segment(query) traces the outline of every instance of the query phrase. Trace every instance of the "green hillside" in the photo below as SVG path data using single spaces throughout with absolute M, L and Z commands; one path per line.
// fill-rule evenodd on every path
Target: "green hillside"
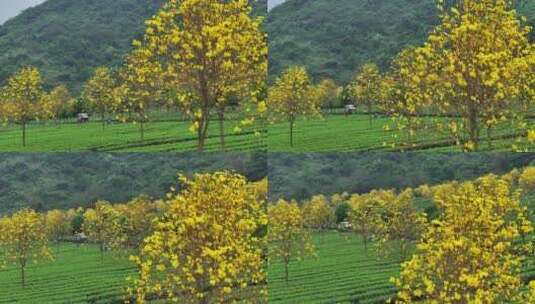
M 366 193 L 374 189 L 403 189 L 409 187 L 416 187 L 423 184 L 433 185 L 453 180 L 470 180 L 489 173 L 504 174 L 513 169 L 535 164 L 535 155 L 530 153 L 426 153 L 417 152 L 397 153 L 376 152 L 364 153 L 360 152 L 340 153 L 311 153 L 305 154 L 283 153 L 271 153 L 269 157 L 268 170 L 270 201 L 275 201 L 280 198 L 289 198 L 301 201 L 319 193 L 329 195 L 346 191 L 350 193 Z
M 211 172 L 219 170 L 233 170 L 244 175 L 253 182 L 265 176 L 266 159 L 264 153 L 258 153 L 206 153 L 201 157 L 196 153 L 123 153 L 119 154 L 97 153 L 43 153 L 37 154 L 27 153 L 0 153 L 0 190 L 0 214 L 15 211 L 25 206 L 29 206 L 39 211 L 57 208 L 66 208 L 90 205 L 99 199 L 115 202 L 123 202 L 141 194 L 145 194 L 155 198 L 163 198 L 171 186 L 177 187 L 177 172 L 192 174 L 196 172 Z
M 422 43 L 431 27 L 438 22 L 435 0 L 380 0 L 376 1 L 362 0 L 289 0 L 270 11 L 266 26 L 270 42 L 270 75 L 272 79 L 288 66 L 292 64 L 305 65 L 316 80 L 327 77 L 332 78 L 341 83 L 348 82 L 360 65 L 373 61 L 383 68 L 388 67 L 391 58 L 408 45 L 413 45 Z M 535 0 L 517 1 L 518 11 L 527 17 L 530 24 L 535 24 Z
M 48 0 L 42 4 L 26 10 L 0 27 L 0 86 L 7 77 L 22 66 L 32 65 L 41 69 L 48 87 L 62 83 L 67 85 L 76 93 L 80 91 L 82 85 L 91 75 L 94 69 L 99 66 L 116 66 L 120 64 L 124 55 L 130 48 L 132 40 L 139 37 L 143 33 L 145 20 L 154 14 L 165 0 L 116 0 L 112 1 L 102 0 L 81 1 L 61 0 Z M 261 0 L 255 4 L 255 14 L 264 14 L 267 10 L 267 0 Z

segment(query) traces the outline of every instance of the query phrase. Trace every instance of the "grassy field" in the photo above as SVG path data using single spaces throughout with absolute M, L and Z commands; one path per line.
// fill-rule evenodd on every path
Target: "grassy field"
M 189 131 L 190 123 L 183 121 L 160 120 L 146 124 L 144 141 L 140 140 L 139 126 L 131 123 L 109 123 L 103 130 L 101 122 L 92 122 L 81 124 L 71 122 L 62 124 L 48 123 L 35 123 L 30 125 L 27 130 L 27 147 L 22 147 L 22 135 L 20 126 L 14 125 L 0 127 L 0 151 L 38 152 L 83 151 L 118 152 L 171 152 L 196 150 L 197 136 Z M 265 149 L 265 134 L 256 134 L 251 130 L 244 130 L 240 133 L 233 133 L 236 121 L 227 121 L 225 126 L 226 130 L 226 150 L 237 151 L 244 151 Z M 212 121 L 210 127 L 205 149 L 210 152 L 220 150 L 219 132 L 217 121 Z
M 390 277 L 397 276 L 400 270 L 399 263 L 392 259 L 378 258 L 373 247 L 369 245 L 367 253 L 360 239 L 352 233 L 332 232 L 325 232 L 322 237 L 317 233 L 312 237 L 316 248 L 317 258 L 310 257 L 302 261 L 290 263 L 289 282 L 285 282 L 283 265 L 279 263 L 271 264 L 268 270 L 269 303 L 305 303 L 309 304 L 348 303 L 372 303 L 376 304 L 383 303 L 395 296 L 396 289 L 389 281 Z M 533 279 L 535 278 L 535 265 L 526 266 L 523 277 Z
M 78 247 L 72 244 L 62 244 L 59 248 L 59 254 L 56 247 L 52 248 L 55 255 L 55 260 L 32 265 L 27 268 L 26 277 L 27 281 L 24 290 L 21 286 L 19 269 L 11 267 L 0 270 L 0 303 L 26 303 L 30 304 L 41 303 L 51 304 L 56 303 L 121 303 L 124 287 L 127 283 L 127 276 L 135 274 L 135 268 L 126 257 L 119 258 L 109 253 L 105 255 L 102 264 L 100 258 L 100 254 L 97 247 L 92 245 L 83 245 Z
M 384 143 L 399 143 L 401 138 L 405 139 L 406 133 L 398 131 L 386 131 L 382 128 L 390 121 L 388 117 L 379 117 L 374 119 L 370 129 L 368 116 L 362 113 L 350 116 L 338 115 L 326 115 L 324 119 L 300 120 L 296 123 L 294 131 L 294 147 L 290 147 L 289 140 L 289 128 L 288 123 L 281 123 L 273 124 L 268 127 L 268 148 L 270 152 L 325 152 L 348 151 L 357 151 L 392 150 Z M 498 139 L 493 140 L 493 145 L 490 150 L 501 151 L 511 151 L 511 147 L 514 142 L 514 139 L 503 139 L 498 137 L 510 135 L 507 127 L 503 126 L 497 128 L 492 135 Z M 419 133 L 417 145 L 426 145 L 447 140 L 443 135 L 429 131 L 424 134 Z M 460 152 L 461 148 L 450 143 L 444 146 L 428 148 L 434 152 Z M 485 137 L 481 139 L 480 150 L 489 150 Z
M 294 262 L 290 264 L 288 285 L 284 279 L 284 270 L 283 265 L 278 263 L 270 265 L 268 271 L 269 303 L 383 303 L 395 293 L 394 286 L 389 283 L 389 278 L 399 273 L 399 263 L 386 259 L 378 259 L 373 253 L 373 249 L 368 249 L 370 253 L 366 252 L 362 243 L 354 234 L 333 232 L 325 232 L 323 236 L 314 233 L 314 241 L 318 258 L 311 257 L 299 262 Z

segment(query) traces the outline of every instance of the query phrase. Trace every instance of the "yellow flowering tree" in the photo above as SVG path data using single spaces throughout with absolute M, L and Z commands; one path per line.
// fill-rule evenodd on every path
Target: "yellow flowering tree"
M 351 225 L 352 230 L 357 234 L 361 236 L 365 249 L 368 250 L 368 244 L 375 238 L 382 233 L 385 228 L 385 224 L 383 215 L 385 212 L 385 204 L 389 201 L 395 200 L 395 195 L 393 191 L 375 190 L 369 193 L 361 195 L 355 194 L 351 196 L 348 202 L 351 208 L 348 213 L 348 221 Z
M 379 106 L 386 112 L 391 114 L 395 124 L 395 128 L 399 130 L 406 130 L 407 136 L 407 143 L 411 144 L 413 137 L 421 123 L 419 117 L 428 106 L 432 98 L 424 88 L 420 82 L 420 77 L 426 77 L 425 73 L 419 70 L 417 58 L 422 49 L 408 48 L 400 52 L 394 59 L 390 71 L 382 78 L 378 89 L 379 93 Z
M 105 115 L 113 108 L 114 100 L 114 92 L 116 85 L 116 81 L 108 68 L 104 67 L 101 67 L 96 69 L 93 76 L 88 80 L 83 89 L 82 97 L 87 103 L 91 110 L 100 115 L 103 130 L 106 124 Z
M 192 119 L 192 130 L 197 131 L 199 151 L 203 149 L 208 132 L 211 112 L 216 112 L 219 119 L 221 144 L 224 148 L 224 129 L 225 109 L 232 100 L 241 101 L 252 98 L 267 76 L 267 42 L 266 35 L 261 29 L 262 18 L 251 16 L 252 9 L 248 0 L 221 1 L 217 0 L 168 0 L 164 6 L 147 24 L 144 43 L 156 59 L 161 61 L 166 72 L 166 81 L 177 96 L 181 106 Z
M 67 212 L 63 212 L 60 210 L 51 210 L 44 215 L 45 219 L 45 225 L 48 239 L 55 242 L 59 250 L 59 243 L 62 238 L 72 234 L 71 217 Z
M 378 68 L 375 64 L 364 64 L 360 69 L 354 79 L 351 87 L 353 95 L 358 102 L 366 106 L 369 118 L 369 122 L 370 128 L 372 128 L 373 120 L 373 106 L 377 103 L 380 98 L 380 91 L 381 75 Z
M 268 96 L 268 106 L 271 115 L 278 119 L 287 121 L 289 123 L 290 135 L 290 144 L 293 148 L 293 137 L 294 127 L 296 120 L 299 116 L 320 116 L 320 105 L 317 96 L 317 88 L 312 85 L 305 67 L 293 66 L 284 71 L 282 75 L 278 77 L 274 85 L 269 89 Z
M 20 270 L 22 287 L 24 288 L 26 283 L 26 276 L 25 271 L 27 266 L 32 262 L 36 263 L 41 259 L 51 259 L 52 257 L 47 245 L 47 235 L 44 222 L 41 215 L 34 211 L 29 209 L 23 209 L 10 217 L 2 220 L 1 229 L 3 235 L 0 239 L 5 255 L 4 258 L 7 263 L 16 265 Z
M 270 260 L 281 261 L 284 265 L 286 282 L 288 282 L 289 276 L 289 264 L 293 261 L 302 259 L 309 255 L 314 253 L 314 247 L 311 241 L 311 237 L 309 232 L 306 228 L 301 210 L 296 202 L 288 202 L 281 199 L 275 204 L 270 205 L 268 208 L 269 225 L 268 232 L 269 254 Z
M 329 203 L 326 197 L 322 195 L 318 195 L 313 197 L 302 205 L 302 209 L 303 219 L 306 227 L 321 232 L 333 227 L 336 222 L 336 218 L 334 212 Z
M 151 59 L 151 53 L 146 49 L 140 47 L 139 42 L 134 42 L 136 49 L 130 54 L 126 58 L 124 66 L 119 72 L 119 80 L 120 84 L 115 91 L 114 107 L 116 110 L 120 119 L 124 121 L 128 120 L 139 124 L 140 136 L 142 142 L 144 139 L 144 126 L 149 119 L 149 113 L 150 107 L 159 101 L 161 92 L 161 77 L 162 71 L 159 63 Z
M 518 115 L 518 100 L 526 87 L 522 75 L 528 71 L 531 50 L 529 39 L 530 28 L 518 17 L 509 0 L 459 1 L 452 7 L 439 0 L 439 4 L 441 23 L 431 32 L 426 43 L 416 58 L 416 65 L 421 73 L 415 73 L 426 77 L 414 77 L 414 85 L 422 85 L 433 97 L 433 101 L 442 114 L 459 116 L 444 125 L 467 150 L 478 150 L 482 129 L 487 128 L 490 145 L 491 136 L 490 131 L 500 121 L 513 121 Z M 515 69 L 521 65 L 527 68 Z
M 43 99 L 43 106 L 46 113 L 48 117 L 52 117 L 58 119 L 68 111 L 69 111 L 72 106 L 73 99 L 67 87 L 63 85 L 60 85 L 52 89 L 48 94 L 44 94 Z
M 120 228 L 118 221 L 118 213 L 109 202 L 99 201 L 95 203 L 95 207 L 86 210 L 83 215 L 83 220 L 84 218 L 82 229 L 90 241 L 98 244 L 100 253 L 101 261 L 103 261 L 104 253 L 107 248 L 111 248 L 121 239 Z
M 45 117 L 45 113 L 43 105 L 43 97 L 42 81 L 40 73 L 37 68 L 30 67 L 22 69 L 10 77 L 4 90 L 3 97 L 2 110 L 4 119 L 22 126 L 22 145 L 26 147 L 26 128 L 28 123 L 33 120 Z
M 522 172 L 518 180 L 518 183 L 525 189 L 529 191 L 535 190 L 535 167 L 531 166 L 526 168 L 522 171 Z
M 435 303 L 506 303 L 517 297 L 521 283 L 519 273 L 523 258 L 521 236 L 533 231 L 532 226 L 526 215 L 526 210 L 520 204 L 520 192 L 511 190 L 509 182 L 492 175 L 488 175 L 473 182 L 454 184 L 435 190 L 434 201 L 441 212 L 440 216 L 432 222 L 424 233 L 418 246 L 417 253 L 407 262 L 403 263 L 400 277 L 393 280 L 398 289 L 398 302 L 403 303 L 411 303 L 416 300 Z
M 145 239 L 140 255 L 133 258 L 140 270 L 140 275 L 135 284 L 136 303 L 144 303 L 148 295 L 157 295 L 170 301 L 184 303 L 216 303 L 232 302 L 238 299 L 258 299 L 265 283 L 264 262 L 265 238 L 257 232 L 267 224 L 265 201 L 257 199 L 256 187 L 251 187 L 243 176 L 227 172 L 217 172 L 212 174 L 197 174 L 192 180 L 181 175 L 180 179 L 183 190 L 169 195 L 168 210 L 155 223 L 154 233 Z
M 118 212 L 117 217 L 118 228 L 121 232 L 117 234 L 113 244 L 113 249 L 138 253 L 142 246 L 143 240 L 153 232 L 153 222 L 161 213 L 156 203 L 152 202 L 148 196 L 140 196 L 135 198 L 131 201 L 125 204 L 114 205 L 114 209 Z
M 385 211 L 383 215 L 384 227 L 378 236 L 380 252 L 384 253 L 395 252 L 399 254 L 399 258 L 402 262 L 408 257 L 415 244 L 419 241 L 426 227 L 427 221 L 426 214 L 418 210 L 414 202 L 414 194 L 412 189 L 406 189 L 397 195 L 394 200 L 388 201 L 385 205 Z
M 341 88 L 331 79 L 323 79 L 317 86 L 318 91 L 319 95 L 318 98 L 318 102 L 322 107 L 327 108 L 332 112 L 333 108 L 339 105 L 339 100 L 340 100 L 339 96 L 341 92 Z

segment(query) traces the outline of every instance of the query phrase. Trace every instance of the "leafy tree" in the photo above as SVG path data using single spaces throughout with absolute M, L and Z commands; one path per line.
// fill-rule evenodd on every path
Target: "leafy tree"
M 290 133 L 290 144 L 293 148 L 293 135 L 295 122 L 299 115 L 308 116 L 315 116 L 320 115 L 318 99 L 317 98 L 317 91 L 311 83 L 307 71 L 302 67 L 294 66 L 289 68 L 278 78 L 273 86 L 269 89 L 268 98 L 268 106 L 272 114 L 279 119 L 285 120 L 289 123 Z
M 413 141 L 413 136 L 417 130 L 419 122 L 419 117 L 428 106 L 432 98 L 414 81 L 418 81 L 417 68 L 415 64 L 419 49 L 411 48 L 407 48 L 398 54 L 394 59 L 389 73 L 382 78 L 378 89 L 380 92 L 380 105 L 387 113 L 391 113 L 395 117 L 396 128 L 401 130 L 405 129 L 407 133 L 407 140 L 409 144 Z
M 535 190 L 535 167 L 528 167 L 526 168 L 525 168 L 520 176 L 518 181 L 521 186 L 525 189 L 529 191 Z
M 211 0 L 186 0 L 184 1 L 168 1 L 156 16 L 147 22 L 147 28 L 144 42 L 154 57 L 162 58 L 163 67 L 166 72 L 167 83 L 172 86 L 182 107 L 192 120 L 192 129 L 198 133 L 198 150 L 203 150 L 208 133 L 211 111 L 217 112 L 220 126 L 220 139 L 222 148 L 224 148 L 224 121 L 225 109 L 233 98 L 240 100 L 251 98 L 255 91 L 264 82 L 267 75 L 267 37 L 261 30 L 261 18 L 251 17 L 251 6 L 248 1 L 238 0 L 227 1 Z
M 68 212 L 63 212 L 60 210 L 51 210 L 44 215 L 45 219 L 45 225 L 48 239 L 54 241 L 59 248 L 59 243 L 62 238 L 71 234 L 72 233 L 71 219 Z
M 73 99 L 66 86 L 61 85 L 56 87 L 49 93 L 43 96 L 44 100 L 43 102 L 45 110 L 48 114 L 48 117 L 53 117 L 57 119 L 72 113 L 72 109 L 74 105 Z
M 321 106 L 327 108 L 332 112 L 333 108 L 337 107 L 339 106 L 341 89 L 332 79 L 324 79 L 317 85 L 318 93 L 319 91 L 318 101 Z
M 118 239 L 115 240 L 114 249 L 124 250 L 128 252 L 134 251 L 133 252 L 138 253 L 142 246 L 144 239 L 153 233 L 153 221 L 159 214 L 158 206 L 147 197 L 145 196 L 140 196 L 125 204 L 119 204 L 114 206 L 114 208 L 118 213 L 118 217 L 117 221 L 121 232 L 118 235 Z
M 21 125 L 22 129 L 22 144 L 26 147 L 26 126 L 31 121 L 45 116 L 42 97 L 43 95 L 42 82 L 40 74 L 36 68 L 29 67 L 22 69 L 10 77 L 2 95 L 4 100 L 2 104 L 2 110 L 4 118 L 10 121 Z
M 346 202 L 345 202 L 338 204 L 335 210 L 336 222 L 336 223 L 340 223 L 346 221 L 348 217 L 349 213 L 351 209 L 350 205 Z
M 183 189 L 178 193 L 169 193 L 168 210 L 156 220 L 154 233 L 145 239 L 140 255 L 133 258 L 140 270 L 140 275 L 136 283 L 136 303 L 144 303 L 148 295 L 156 294 L 170 301 L 185 303 L 198 303 L 231 302 L 248 298 L 245 292 L 251 292 L 250 298 L 258 300 L 259 294 L 264 292 L 259 285 L 265 281 L 265 263 L 263 255 L 265 243 L 265 239 L 256 235 L 258 229 L 267 224 L 264 201 L 259 201 L 255 187 L 248 184 L 244 177 L 227 172 L 217 172 L 213 174 L 197 174 L 192 180 L 181 175 L 180 179 Z
M 118 223 L 118 213 L 109 202 L 97 201 L 94 208 L 87 209 L 84 213 L 82 230 L 87 236 L 89 240 L 98 244 L 100 252 L 101 260 L 103 262 L 105 248 L 112 248 L 120 238 L 120 227 Z
M 19 267 L 21 275 L 21 284 L 24 289 L 26 280 L 25 270 L 28 264 L 32 262 L 36 263 L 41 259 L 51 259 L 52 257 L 47 245 L 47 236 L 44 222 L 41 216 L 33 210 L 27 209 L 22 209 L 9 218 L 5 218 L 0 222 L 1 230 L 3 235 L 0 239 L 2 248 L 3 247 L 5 254 L 4 258 L 6 262 L 15 264 Z
M 375 190 L 367 194 L 361 195 L 356 194 L 350 197 L 349 204 L 351 207 L 348 217 L 348 219 L 354 232 L 361 236 L 365 248 L 367 251 L 369 242 L 382 233 L 382 230 L 385 229 L 384 214 L 386 201 L 392 201 L 396 199 L 393 191 L 375 191 Z
M 335 215 L 333 210 L 330 206 L 325 196 L 321 195 L 316 195 L 302 205 L 302 211 L 304 223 L 307 228 L 316 230 L 321 232 L 333 227 L 335 220 Z
M 153 104 L 160 99 L 161 89 L 161 76 L 162 72 L 160 64 L 150 59 L 150 52 L 140 47 L 139 42 L 134 42 L 137 48 L 131 54 L 127 56 L 124 66 L 119 72 L 119 77 L 121 84 L 115 92 L 116 94 L 115 107 L 122 120 L 130 120 L 140 125 L 140 140 L 144 141 L 144 124 L 149 120 L 148 112 Z
M 518 191 L 510 189 L 509 183 L 493 175 L 489 175 L 481 178 L 474 182 L 467 182 L 454 185 L 438 190 L 433 197 L 441 212 L 439 218 L 433 221 L 423 235 L 417 253 L 413 255 L 411 260 L 402 264 L 402 270 L 399 278 L 393 280 L 399 289 L 398 298 L 401 303 L 412 303 L 415 298 L 425 302 L 456 303 L 500 303 L 509 302 L 517 296 L 522 282 L 519 273 L 522 260 L 523 243 L 519 242 L 520 236 L 533 231 L 531 222 L 527 218 L 525 208 L 521 207 Z
M 86 101 L 90 109 L 100 115 L 103 129 L 105 128 L 106 121 L 105 120 L 105 114 L 109 112 L 113 108 L 114 96 L 114 90 L 116 86 L 116 81 L 107 67 L 101 67 L 96 69 L 92 78 L 88 80 L 84 87 L 82 94 L 83 99 Z
M 370 129 L 372 128 L 373 120 L 373 106 L 377 103 L 380 98 L 380 86 L 381 76 L 378 67 L 374 64 L 364 64 L 360 69 L 353 82 L 352 87 L 353 94 L 356 98 L 356 100 L 365 105 L 366 105 L 369 118 Z
M 518 99 L 526 87 L 522 75 L 533 68 L 530 58 L 531 48 L 529 41 L 530 28 L 520 21 L 515 11 L 507 0 L 486 0 L 482 1 L 459 1 L 450 9 L 443 1 L 439 1 L 441 24 L 433 30 L 416 58 L 416 69 L 412 78 L 415 84 L 424 87 L 441 113 L 458 115 L 461 119 L 454 119 L 445 126 L 468 150 L 478 150 L 481 130 L 485 126 L 490 135 L 491 129 L 500 121 L 512 120 L 518 116 Z M 526 69 L 516 69 L 521 61 Z
M 269 220 L 268 237 L 270 259 L 283 261 L 285 269 L 285 279 L 288 283 L 289 275 L 289 265 L 292 260 L 298 260 L 302 259 L 308 255 L 314 253 L 314 249 L 309 232 L 306 228 L 301 210 L 296 202 L 288 202 L 281 199 L 275 204 L 268 206 L 268 216 Z
M 418 210 L 414 203 L 414 195 L 412 189 L 407 189 L 402 192 L 393 200 L 385 204 L 385 216 L 383 220 L 385 221 L 384 229 L 382 229 L 379 237 L 381 252 L 385 253 L 390 246 L 396 246 L 395 250 L 399 255 L 400 260 L 403 261 L 408 257 L 409 251 L 417 241 L 419 241 L 427 223 L 426 215 Z

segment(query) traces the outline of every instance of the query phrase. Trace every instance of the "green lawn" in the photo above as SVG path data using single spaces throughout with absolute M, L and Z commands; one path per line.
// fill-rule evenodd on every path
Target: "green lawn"
M 83 124 L 71 123 L 58 124 L 52 123 L 35 123 L 29 126 L 27 132 L 27 147 L 22 147 L 21 127 L 14 125 L 0 127 L 0 151 L 37 152 L 103 151 L 116 152 L 170 152 L 195 150 L 197 143 L 196 135 L 189 131 L 190 123 L 183 121 L 174 121 L 165 120 L 147 123 L 145 127 L 145 141 L 140 141 L 139 126 L 131 123 L 109 123 L 103 130 L 101 122 L 92 122 Z M 240 133 L 234 133 L 235 121 L 227 121 L 225 126 L 226 130 L 226 150 L 240 151 L 265 149 L 265 134 L 256 134 L 251 130 L 244 130 Z M 217 121 L 212 121 L 209 130 L 209 136 L 206 142 L 206 151 L 212 151 L 220 150 L 219 132 Z
M 27 269 L 26 276 L 26 288 L 21 287 L 19 270 L 12 267 L 0 270 L 0 303 L 26 303 L 30 304 L 41 303 L 51 304 L 56 303 L 120 303 L 123 295 L 123 289 L 127 283 L 126 278 L 131 275 L 135 275 L 135 268 L 126 257 L 120 258 L 109 253 L 104 256 L 103 262 L 101 262 L 98 247 L 91 245 L 82 245 L 78 247 L 73 244 L 61 244 L 58 255 L 56 246 L 52 248 L 55 255 L 55 260 L 30 265 Z
M 370 129 L 368 116 L 364 114 L 356 114 L 351 116 L 337 115 L 327 115 L 322 119 L 300 120 L 296 123 L 294 131 L 294 147 L 290 147 L 289 138 L 289 123 L 277 123 L 269 126 L 267 144 L 270 152 L 333 152 L 356 151 L 393 150 L 388 144 L 399 142 L 406 139 L 406 133 L 398 131 L 386 131 L 382 128 L 391 121 L 387 117 L 379 117 L 374 119 Z M 510 151 L 516 140 L 498 138 L 493 141 L 493 147 L 489 149 L 484 135 L 479 150 Z M 419 132 L 416 136 L 418 145 L 427 145 L 447 140 L 446 136 L 430 130 L 425 132 Z M 460 152 L 461 148 L 452 144 L 444 146 L 427 149 L 434 152 Z M 493 137 L 507 136 L 511 133 L 506 126 L 500 126 L 493 132 Z M 527 145 L 523 141 L 521 145 Z
M 269 303 L 382 303 L 395 293 L 395 287 L 389 283 L 389 278 L 399 273 L 399 263 L 388 259 L 377 258 L 372 247 L 367 254 L 361 241 L 354 234 L 333 232 L 327 232 L 322 236 L 315 234 L 313 239 L 317 252 L 317 258 L 312 257 L 299 261 L 290 264 L 288 285 L 284 279 L 284 269 L 282 264 L 278 263 L 270 265 L 268 271 Z

